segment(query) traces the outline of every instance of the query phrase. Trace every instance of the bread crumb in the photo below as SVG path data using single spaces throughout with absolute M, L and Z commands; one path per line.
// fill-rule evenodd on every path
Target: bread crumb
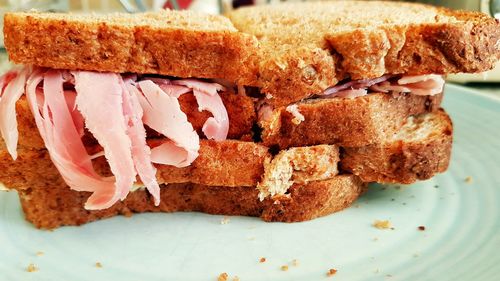
M 299 263 L 297 259 L 295 259 L 292 261 L 292 265 L 296 267 L 300 264 Z
M 378 229 L 390 229 L 388 228 L 394 229 L 392 228 L 391 227 L 391 223 L 387 220 L 375 220 L 375 222 L 373 224 L 374 227 Z
M 330 277 L 336 274 L 337 272 L 337 270 L 332 268 L 333 269 L 329 269 L 326 275 L 329 277 Z
M 464 182 L 469 184 L 472 183 L 472 177 L 471 176 L 467 176 L 464 181 L 466 181 Z
M 232 279 L 232 281 L 240 281 L 240 280 L 238 276 L 234 276 Z
M 288 271 L 289 268 L 288 265 L 283 265 L 282 267 L 281 265 L 281 270 L 284 271 Z
M 30 272 L 35 272 L 39 270 L 33 263 L 31 263 L 27 266 L 26 271 L 32 273 Z
M 102 264 L 100 262 L 96 262 L 95 265 L 96 268 L 102 268 Z
M 419 225 L 418 230 L 423 231 L 425 231 L 426 227 L 425 229 L 425 226 L 420 226 Z
M 286 107 L 286 111 L 293 115 L 293 119 L 291 120 L 293 124 L 298 125 L 302 122 L 305 121 L 305 117 L 300 112 L 297 104 L 293 104 Z
M 230 222 L 230 218 L 228 217 L 224 217 L 221 221 L 220 223 L 223 225 L 228 224 Z
M 43 256 L 44 254 L 45 253 L 41 251 L 37 251 L 39 252 L 36 252 L 36 256 Z
M 373 240 L 374 241 L 378 241 L 379 240 L 378 237 L 374 237 Z
M 259 261 L 261 263 L 262 263 L 266 262 L 266 258 L 265 257 L 261 257 Z
M 221 273 L 218 277 L 217 281 L 227 281 L 228 279 L 228 274 L 224 272 L 225 273 Z

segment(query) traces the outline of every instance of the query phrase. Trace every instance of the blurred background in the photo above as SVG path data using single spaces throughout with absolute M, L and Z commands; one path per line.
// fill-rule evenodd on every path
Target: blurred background
M 35 0 L 0 0 L 0 30 L 3 30 L 3 14 L 7 11 L 15 11 L 35 9 L 42 11 L 65 12 L 70 11 L 74 13 L 87 12 L 107 13 L 110 12 L 124 12 L 133 13 L 150 10 L 157 10 L 166 8 L 173 9 L 189 9 L 201 11 L 214 14 L 223 13 L 229 10 L 243 6 L 250 5 L 254 5 L 271 4 L 281 2 L 299 2 L 305 0 Z M 500 19 L 500 0 L 408 0 L 405 2 L 418 2 L 447 7 L 454 9 L 461 9 L 479 11 Z M 473 86 L 486 89 L 492 89 L 500 91 L 500 63 L 494 70 L 481 74 L 469 74 L 449 75 L 448 80 L 460 83 L 466 83 Z M 0 67 L 8 64 L 4 51 L 0 53 Z M 0 38 L 0 48 L 3 48 L 3 34 Z

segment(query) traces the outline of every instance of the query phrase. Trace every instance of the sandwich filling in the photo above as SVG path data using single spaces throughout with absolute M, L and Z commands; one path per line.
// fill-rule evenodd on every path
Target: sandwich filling
M 371 93 L 413 94 L 416 95 L 436 95 L 442 92 L 444 87 L 445 81 L 441 75 L 433 74 L 427 75 L 418 75 L 414 76 L 406 75 L 385 75 L 377 78 L 371 79 L 355 80 L 342 83 L 336 85 L 328 88 L 322 92 L 315 95 L 310 99 L 348 98 L 350 99 L 365 96 Z M 274 109 L 270 104 L 262 103 L 259 109 L 259 121 L 267 122 L 272 119 L 272 114 Z M 297 108 L 297 104 L 287 106 L 286 110 L 294 116 L 294 123 L 297 125 L 304 121 L 304 117 Z
M 204 122 L 202 131 L 207 138 L 219 141 L 226 139 L 229 128 L 229 118 L 225 107 L 218 93 L 225 90 L 220 84 L 193 79 L 184 79 L 176 80 L 164 78 L 83 71 L 71 71 L 24 67 L 12 70 L 0 77 L 0 131 L 11 156 L 16 160 L 18 136 L 16 116 L 16 103 L 24 93 L 26 96 L 38 129 L 53 162 L 68 185 L 74 190 L 92 192 L 85 205 L 86 209 L 104 209 L 125 198 L 133 187 L 137 176 L 152 195 L 157 206 L 160 201 L 160 193 L 154 163 L 179 167 L 189 166 L 198 156 L 200 138 L 180 107 L 178 99 L 183 94 L 193 94 L 198 104 L 198 111 L 207 110 L 213 115 Z M 88 153 L 82 140 L 86 128 L 103 148 L 103 152 L 93 155 Z M 109 164 L 113 177 L 102 177 L 93 169 L 92 160 L 103 155 Z M 146 126 L 164 136 L 165 140 L 155 147 L 149 147 L 146 141 Z

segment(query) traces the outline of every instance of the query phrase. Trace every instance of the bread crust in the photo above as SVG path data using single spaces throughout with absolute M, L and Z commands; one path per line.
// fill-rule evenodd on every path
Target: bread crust
M 264 162 L 271 157 L 267 147 L 255 143 L 230 140 L 219 142 L 208 140 L 201 140 L 199 156 L 190 166 L 181 168 L 165 165 L 156 165 L 158 181 L 162 183 L 179 183 L 192 182 L 205 185 L 232 186 L 255 186 L 260 180 L 261 176 L 264 172 Z M 18 149 L 18 160 L 13 161 L 6 150 L 0 150 L 0 181 L 8 187 L 16 190 L 30 188 L 30 184 L 40 181 L 55 182 L 63 182 L 58 171 L 50 159 L 49 153 L 45 150 Z M 109 166 L 103 157 L 94 160 L 94 166 L 99 175 L 111 176 Z M 100 151 L 99 147 L 88 148 L 93 153 Z M 151 146 L 155 146 L 160 140 L 148 142 Z
M 411 184 L 418 180 L 425 180 L 430 178 L 439 173 L 446 171 L 450 161 L 453 136 L 453 128 L 451 120 L 447 114 L 442 109 L 432 114 L 435 120 L 429 121 L 434 123 L 435 129 L 427 132 L 424 138 L 415 140 L 397 138 L 380 143 L 357 148 L 344 148 L 341 157 L 341 169 L 357 175 L 365 182 L 394 183 Z
M 143 73 L 161 74 L 180 77 L 221 78 L 235 82 L 255 81 L 254 55 L 258 41 L 254 37 L 236 31 L 230 22 L 222 17 L 190 12 L 163 11 L 163 12 L 139 14 L 134 16 L 123 14 L 103 16 L 90 15 L 84 16 L 57 14 L 45 14 L 33 12 L 7 13 L 4 19 L 5 46 L 12 61 L 16 63 L 61 69 Z M 189 26 L 190 22 L 199 22 L 194 26 Z
M 79 225 L 93 221 L 120 215 L 130 216 L 134 213 L 194 211 L 222 215 L 240 215 L 261 217 L 264 221 L 271 221 L 292 222 L 309 220 L 341 210 L 351 205 L 363 191 L 365 186 L 357 177 L 350 175 L 341 175 L 325 181 L 312 182 L 304 185 L 295 185 L 291 187 L 289 195 L 284 198 L 269 198 L 261 202 L 257 197 L 258 191 L 253 187 L 232 187 L 206 186 L 188 183 L 182 184 L 172 184 L 160 187 L 161 204 L 156 208 L 152 198 L 144 189 L 133 192 L 123 201 L 118 202 L 108 209 L 96 211 L 88 211 L 83 208 L 85 201 L 90 194 L 85 192 L 78 192 L 71 190 L 66 185 L 55 185 L 45 182 L 38 182 L 43 188 L 30 188 L 19 191 L 20 200 L 26 219 L 32 223 L 38 228 L 51 229 L 66 225 Z
M 326 3 L 304 3 L 239 9 L 226 15 L 227 17 L 171 11 L 136 15 L 94 16 L 83 17 L 34 13 L 6 13 L 4 26 L 5 44 L 11 60 L 18 63 L 63 69 L 77 69 L 119 72 L 154 73 L 181 77 L 222 78 L 241 84 L 260 87 L 270 105 L 284 106 L 321 92 L 345 79 L 362 79 L 379 77 L 384 74 L 443 74 L 461 72 L 479 72 L 491 69 L 500 58 L 500 21 L 477 12 L 454 11 L 420 4 L 350 1 Z M 345 11 L 359 11 L 351 19 Z M 359 22 L 348 22 L 359 17 Z
M 294 115 L 286 110 L 286 106 L 275 110 L 269 122 L 260 122 L 260 126 L 263 127 L 262 137 L 264 145 L 271 146 L 276 145 L 283 149 L 288 147 L 324 144 L 332 144 L 349 147 L 359 147 L 381 142 L 398 131 L 408 116 L 438 110 L 442 100 L 442 94 L 431 96 L 420 96 L 409 94 L 393 96 L 389 94 L 376 93 L 352 99 L 346 98 L 318 99 L 298 103 L 298 111 L 304 116 L 304 120 L 298 124 L 294 119 Z
M 284 106 L 321 92 L 327 88 L 345 79 L 363 79 L 379 77 L 385 74 L 444 74 L 462 72 L 481 72 L 491 69 L 500 58 L 500 21 L 478 12 L 455 11 L 426 5 L 411 3 L 397 3 L 374 1 L 337 1 L 333 2 L 294 3 L 269 7 L 252 7 L 239 9 L 226 14 L 240 31 L 255 35 L 259 39 L 260 45 L 259 75 L 258 84 L 267 98 L 267 102 L 276 106 Z

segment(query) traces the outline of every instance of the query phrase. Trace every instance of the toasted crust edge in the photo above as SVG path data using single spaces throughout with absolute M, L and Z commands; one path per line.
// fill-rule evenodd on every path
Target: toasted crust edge
M 425 180 L 431 178 L 436 174 L 446 171 L 450 162 L 453 137 L 453 128 L 451 118 L 441 109 L 435 113 L 440 117 L 445 126 L 441 131 L 432 133 L 435 135 L 418 142 L 407 142 L 399 140 L 380 144 L 376 144 L 358 148 L 345 148 L 342 150 L 340 166 L 342 170 L 350 172 L 358 176 L 365 182 L 394 183 L 410 184 L 420 180 Z
M 169 212 L 192 211 L 203 212 L 208 214 L 258 216 L 267 221 L 295 222 L 309 220 L 341 210 L 351 205 L 365 189 L 365 185 L 356 177 L 351 175 L 341 175 L 325 181 L 313 182 L 303 185 L 294 185 L 290 190 L 290 194 L 284 198 L 276 198 L 260 201 L 257 196 L 258 192 L 254 187 L 228 187 L 206 186 L 187 183 L 183 184 L 171 184 L 161 188 L 161 205 L 155 208 L 152 197 L 144 189 L 132 193 L 123 201 L 117 203 L 108 209 L 97 211 L 89 211 L 82 208 L 89 194 L 84 192 L 78 192 L 71 190 L 65 185 L 53 186 L 48 185 L 46 190 L 38 188 L 21 190 L 19 194 L 21 203 L 26 219 L 32 223 L 38 228 L 51 229 L 66 225 L 79 225 L 93 221 L 120 215 L 130 216 L 135 213 L 154 212 Z
M 211 31 L 207 30 L 185 30 L 173 28 L 159 28 L 144 26 L 133 26 L 116 23 L 95 22 L 91 23 L 72 22 L 63 17 L 59 18 L 50 18 L 38 17 L 36 13 L 6 13 L 4 20 L 4 28 L 5 46 L 12 61 L 16 63 L 61 69 L 81 70 L 162 74 L 180 77 L 213 78 L 222 78 L 230 81 L 243 83 L 256 80 L 255 54 L 258 42 L 253 36 L 232 30 Z

